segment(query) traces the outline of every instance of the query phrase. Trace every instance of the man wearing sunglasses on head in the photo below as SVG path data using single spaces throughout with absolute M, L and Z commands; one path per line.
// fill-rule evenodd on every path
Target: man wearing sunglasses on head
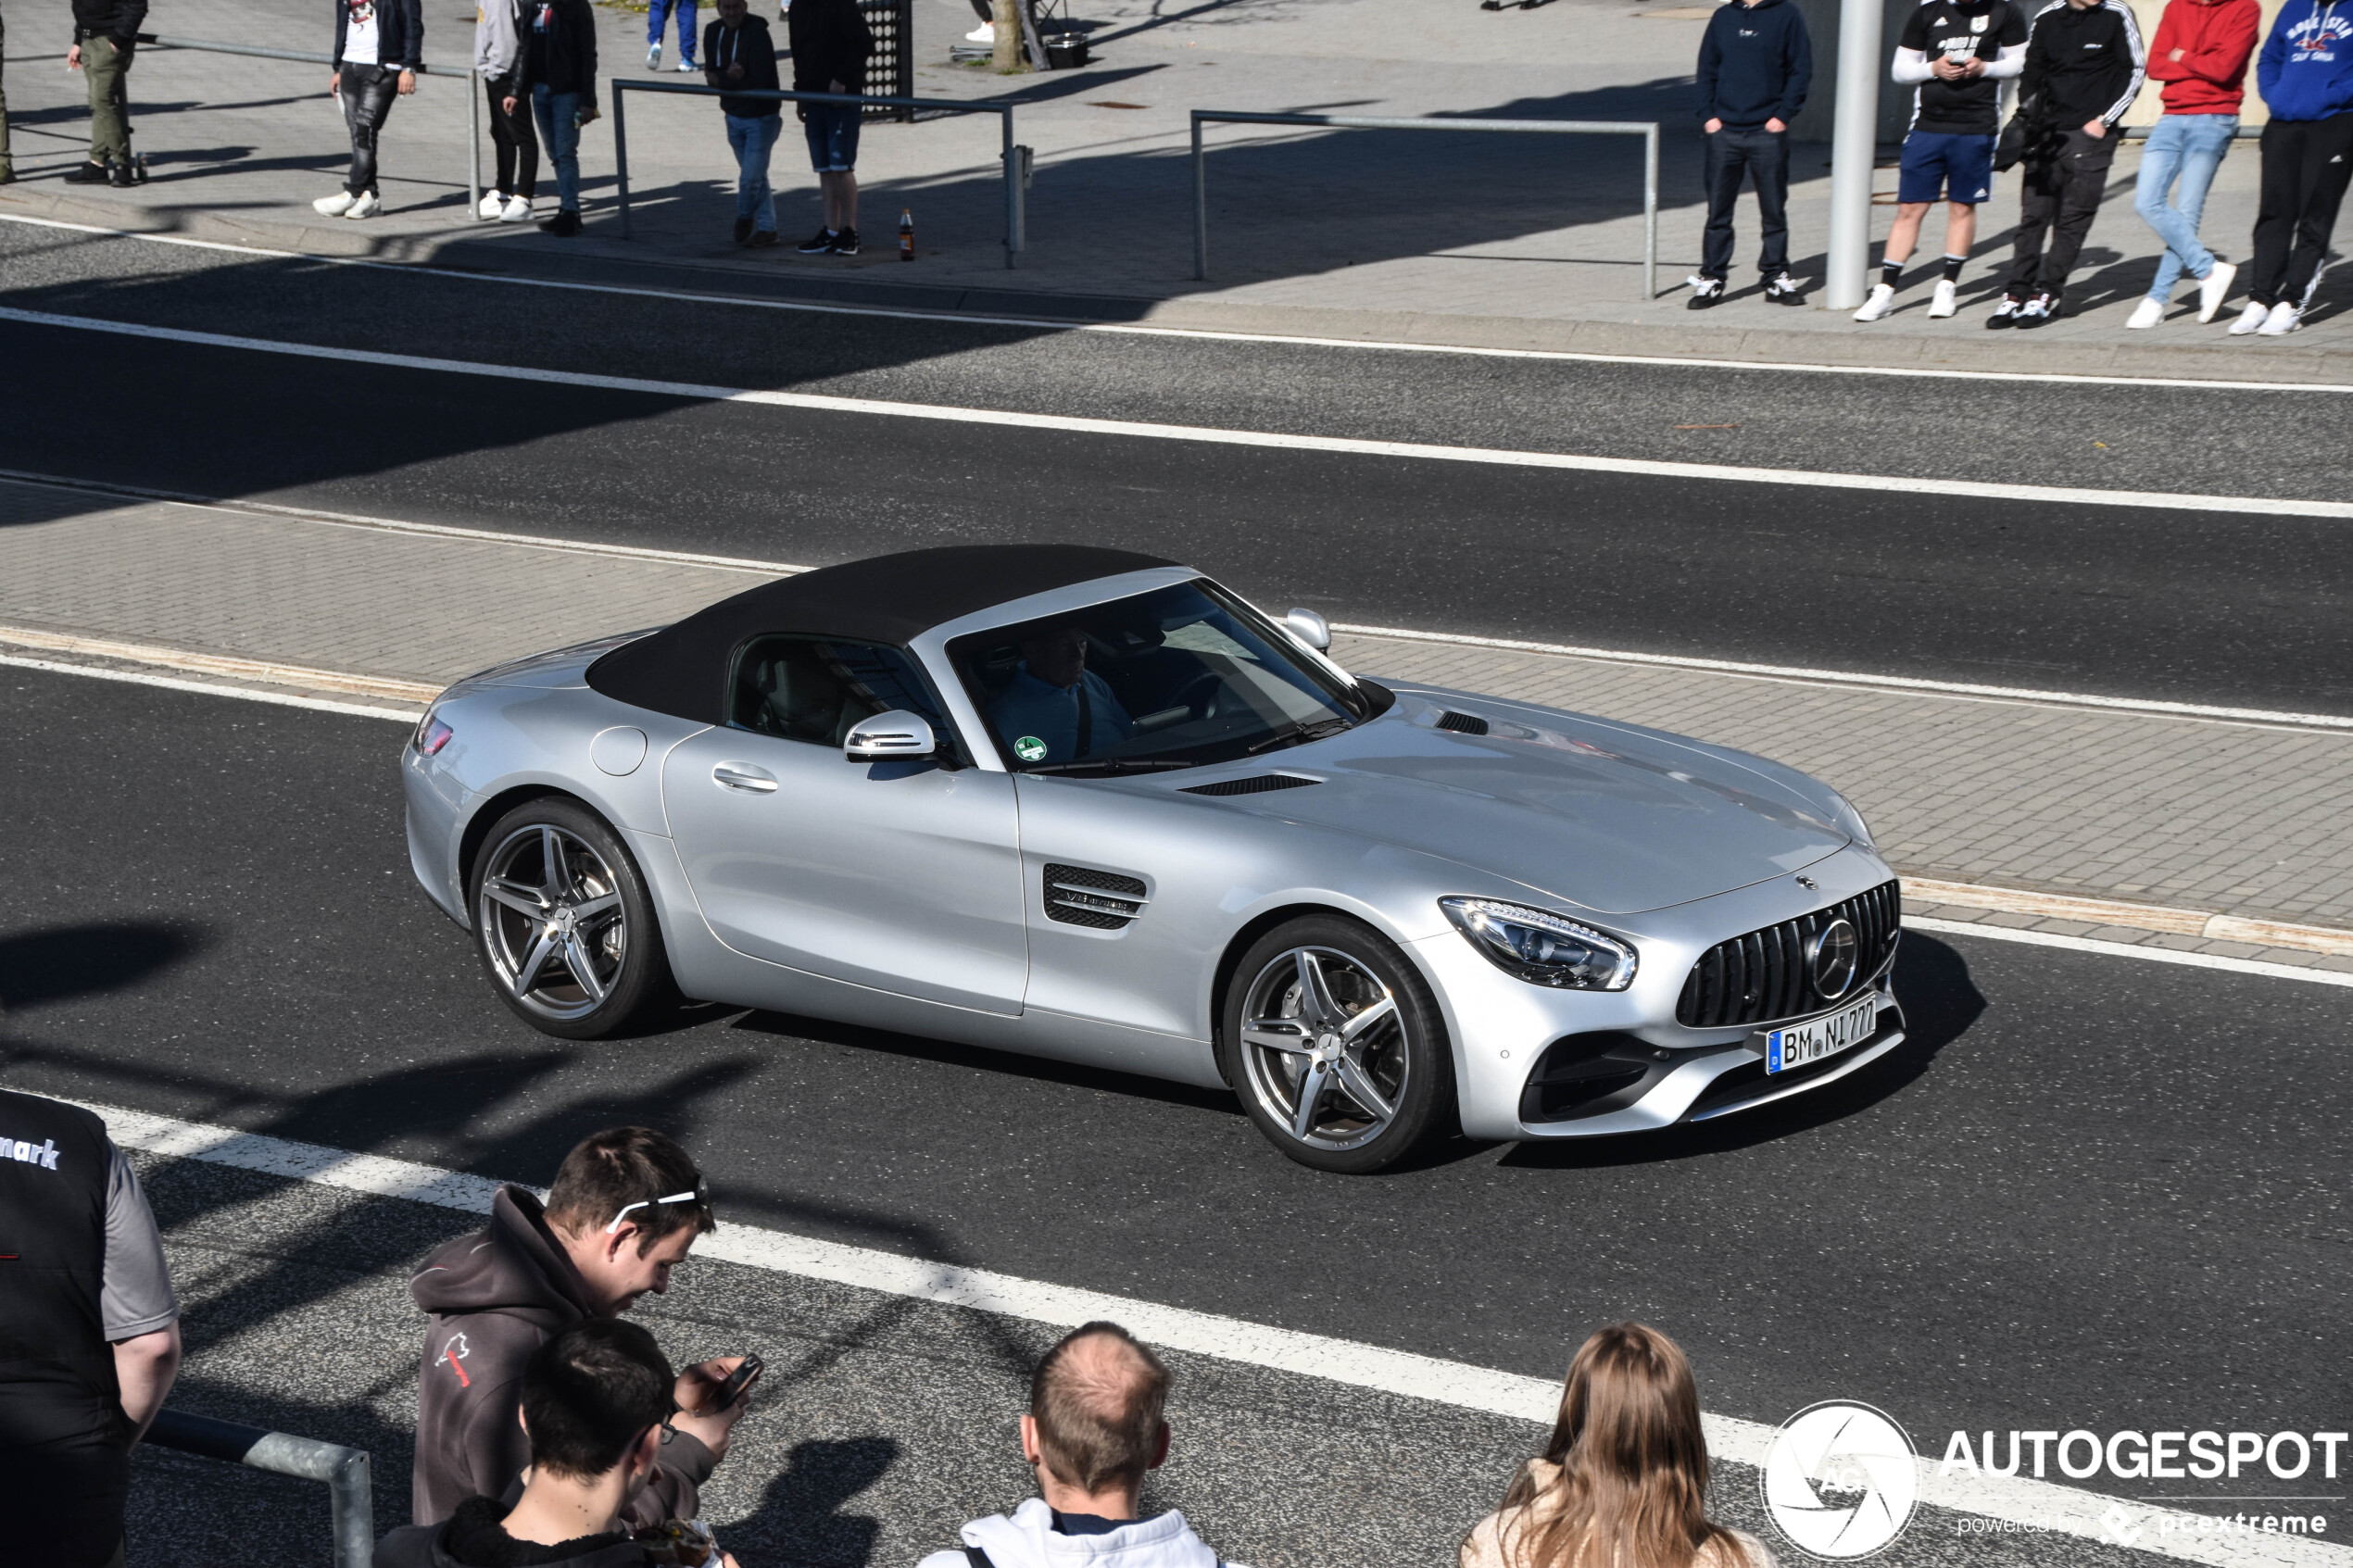
M 623 1315 L 646 1293 L 661 1294 L 700 1234 L 716 1228 L 699 1173 L 678 1144 L 650 1128 L 623 1127 L 594 1134 L 565 1157 L 544 1204 L 525 1187 L 505 1186 L 496 1197 L 488 1227 L 435 1248 L 409 1283 L 413 1300 L 431 1316 L 423 1348 L 412 1495 L 412 1513 L 418 1524 L 439 1524 L 469 1498 L 503 1499 L 530 1462 L 529 1440 L 519 1421 L 523 1371 L 539 1347 L 573 1323 Z M 675 1380 L 677 1406 L 650 1481 L 630 1499 L 623 1518 L 633 1530 L 698 1516 L 698 1488 L 723 1457 L 745 1399 L 720 1406 L 719 1390 L 742 1358 L 723 1358 L 689 1367 Z

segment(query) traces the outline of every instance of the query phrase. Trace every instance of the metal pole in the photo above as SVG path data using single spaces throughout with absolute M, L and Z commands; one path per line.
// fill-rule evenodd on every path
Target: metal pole
M 1657 207 L 1659 175 L 1660 134 L 1658 126 L 1653 123 L 1645 133 L 1644 199 L 1644 255 L 1643 296 L 1645 301 L 1656 298 L 1655 274 L 1657 242 Z
M 469 220 L 479 220 L 481 200 L 480 166 L 480 144 L 481 113 L 486 87 L 478 71 L 470 71 L 466 80 L 469 96 Z
M 629 190 L 626 150 L 624 108 L 625 88 L 632 84 L 616 77 L 612 83 L 613 125 L 616 154 L 617 190 L 621 236 L 625 239 L 631 236 Z
M 1006 214 L 1005 268 L 1012 270 L 1016 265 L 1015 257 L 1021 244 L 1024 218 L 1013 110 L 1008 107 L 1000 109 L 1001 159 L 1005 187 Z
M 1194 243 L 1195 280 L 1208 280 L 1208 244 L 1205 188 L 1205 160 L 1202 117 L 1197 111 L 1191 118 L 1191 157 L 1194 204 Z
M 1824 304 L 1830 309 L 1850 310 L 1860 305 L 1865 295 L 1870 235 L 1870 196 L 1876 151 L 1882 31 L 1882 0 L 1842 0 L 1832 148 L 1832 173 Z

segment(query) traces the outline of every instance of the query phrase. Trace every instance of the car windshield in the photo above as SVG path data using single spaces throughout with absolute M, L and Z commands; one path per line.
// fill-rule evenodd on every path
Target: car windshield
M 1038 621 L 958 638 L 949 648 L 955 670 L 988 721 L 999 748 L 1015 771 L 1102 774 L 1186 767 L 1236 759 L 1333 734 L 1371 714 L 1368 697 L 1319 665 L 1255 611 L 1211 583 L 1196 581 Z

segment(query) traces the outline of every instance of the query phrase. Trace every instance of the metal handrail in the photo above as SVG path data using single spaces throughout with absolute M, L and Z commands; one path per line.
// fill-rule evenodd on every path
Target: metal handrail
M 1205 153 L 1202 131 L 1205 122 L 1293 125 L 1327 128 L 1620 135 L 1641 135 L 1645 142 L 1643 299 L 1655 298 L 1660 131 L 1658 123 L 1452 118 L 1416 118 L 1261 113 L 1196 109 L 1191 112 L 1191 153 L 1193 172 L 1195 279 L 1208 280 L 1208 232 Z
M 336 58 L 329 54 L 164 36 L 143 32 L 132 35 L 138 44 L 333 66 Z M 467 78 L 469 82 L 469 197 L 467 212 L 470 221 L 480 218 L 480 113 L 483 94 L 472 85 L 478 73 L 473 67 L 434 66 L 420 61 L 414 69 L 420 74 Z
M 149 1444 L 280 1474 L 323 1482 L 329 1486 L 334 1568 L 369 1568 L 374 1549 L 371 1462 L 367 1451 L 166 1408 L 157 1414 L 143 1440 Z
M 630 205 L 623 103 L 623 92 L 647 92 L 687 95 L 748 98 L 937 110 L 960 113 L 997 113 L 1000 118 L 1006 225 L 1005 267 L 1013 269 L 1016 256 L 1026 247 L 1026 192 L 1031 166 L 1031 150 L 1014 142 L 1013 102 L 1000 100 L 966 100 L 776 90 L 741 90 L 616 78 L 611 82 L 622 237 L 630 236 Z

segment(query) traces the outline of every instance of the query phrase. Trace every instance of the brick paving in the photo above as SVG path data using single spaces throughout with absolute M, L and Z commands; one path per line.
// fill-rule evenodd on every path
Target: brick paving
M 2353 734 L 1824 684 L 1343 633 L 1334 653 L 1362 673 L 1557 706 L 1681 733 L 1767 755 L 1831 782 L 1866 811 L 1889 859 L 1909 874 L 2328 926 L 2353 925 Z M 759 580 L 750 571 L 619 557 L 585 547 L 507 543 L 169 502 L 134 502 L 56 487 L 0 481 L 0 624 L 434 684 L 540 648 L 670 620 Z M 2280 950 L 2135 930 L 2128 939 L 2239 956 Z M 2085 935 L 2084 923 L 1972 910 L 1949 915 Z M 2353 967 L 2307 953 L 2279 961 Z

